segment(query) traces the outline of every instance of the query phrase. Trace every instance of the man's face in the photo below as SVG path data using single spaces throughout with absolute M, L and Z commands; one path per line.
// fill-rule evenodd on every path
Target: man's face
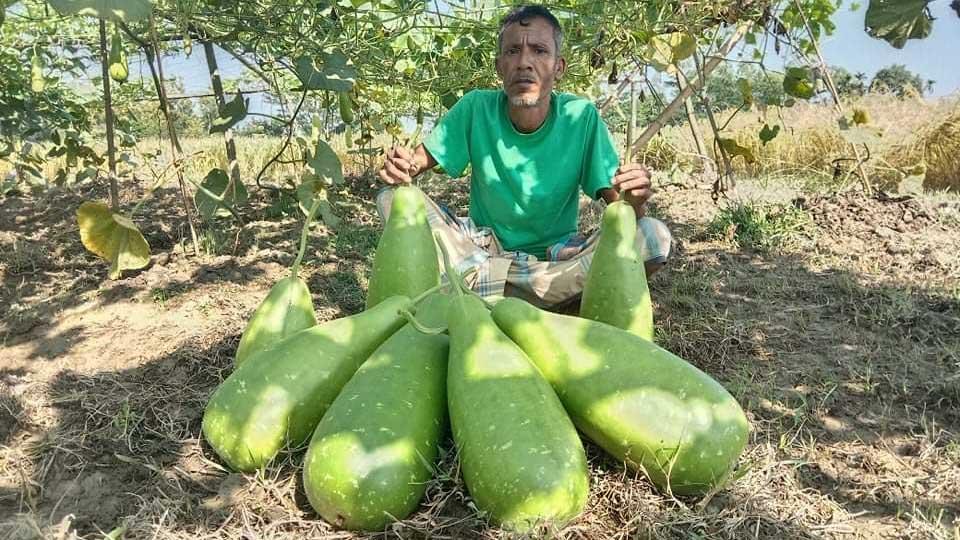
M 532 18 L 523 24 L 517 23 L 511 24 L 503 30 L 502 43 L 496 63 L 497 71 L 503 82 L 504 89 L 513 107 L 535 107 L 544 101 L 552 91 L 556 80 L 560 78 L 565 68 L 565 60 L 558 56 L 551 26 L 547 21 L 541 18 Z

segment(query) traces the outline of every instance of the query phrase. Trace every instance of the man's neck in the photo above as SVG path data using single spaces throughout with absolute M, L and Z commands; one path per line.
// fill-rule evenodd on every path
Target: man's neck
M 541 127 L 545 121 L 549 113 L 551 105 L 552 95 L 548 94 L 540 103 L 533 107 L 519 107 L 510 105 L 508 113 L 511 121 L 516 129 L 522 133 L 532 133 Z

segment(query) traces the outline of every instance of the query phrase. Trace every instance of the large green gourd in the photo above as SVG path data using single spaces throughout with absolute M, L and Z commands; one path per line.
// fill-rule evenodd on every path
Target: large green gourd
M 642 468 L 659 488 L 680 495 L 704 493 L 723 481 L 732 470 L 747 441 L 749 426 L 743 411 L 735 399 L 714 379 L 687 362 L 647 340 L 609 325 L 576 317 L 548 313 L 520 300 L 508 298 L 495 304 L 492 314 L 499 327 L 523 349 L 556 391 L 574 422 L 581 431 L 615 457 L 634 468 Z
M 452 300 L 448 320 L 451 343 L 448 380 L 448 405 L 453 435 L 458 448 L 463 477 L 470 493 L 480 510 L 487 512 L 494 521 L 508 528 L 525 531 L 541 523 L 561 525 L 578 515 L 584 509 L 588 492 L 588 474 L 584 450 L 578 435 L 555 393 L 522 351 L 497 328 L 482 301 L 475 297 L 463 295 Z
M 269 348 L 281 340 L 299 331 L 316 325 L 317 321 L 309 289 L 305 281 L 299 277 L 299 270 L 305 251 L 309 228 L 320 206 L 319 197 L 308 214 L 301 232 L 299 252 L 292 266 L 290 275 L 274 284 L 267 296 L 255 310 L 244 330 L 235 357 L 235 364 L 240 364 L 255 354 Z
M 599 242 L 594 253 L 582 294 L 580 315 L 585 318 L 602 322 L 621 328 L 651 341 L 654 335 L 653 314 L 644 265 L 641 254 L 636 244 L 637 228 L 636 213 L 630 205 L 622 201 L 617 201 L 607 206 L 603 215 Z
M 404 324 L 398 310 L 410 307 L 410 300 L 405 297 L 395 297 L 386 300 L 374 309 L 305 329 L 256 354 L 239 366 L 216 390 L 209 401 L 204 414 L 202 428 L 205 438 L 218 455 L 233 469 L 246 472 L 255 470 L 265 465 L 284 447 L 295 448 L 306 442 L 327 409 L 350 378 L 375 349 Z
M 385 298 L 395 295 L 403 295 L 413 298 L 439 284 L 440 278 L 437 253 L 427 216 L 422 192 L 414 186 L 403 186 L 395 189 L 389 216 L 376 250 L 372 273 L 369 284 L 366 307 L 373 307 Z
M 236 353 L 235 362 L 238 365 L 255 354 L 269 348 L 281 340 L 302 330 L 316 325 L 317 323 L 310 292 L 304 280 L 298 276 L 292 275 L 278 281 L 252 315 L 243 333 Z
M 383 530 L 388 523 L 405 518 L 417 508 L 432 474 L 431 467 L 437 459 L 440 440 L 446 420 L 446 386 L 448 339 L 446 335 L 427 335 L 408 324 L 384 342 L 362 366 L 344 388 L 317 426 L 304 461 L 304 489 L 313 508 L 327 521 L 335 526 L 352 530 Z M 445 322 L 448 296 L 434 293 L 425 299 L 417 309 L 417 321 L 430 326 L 442 326 Z

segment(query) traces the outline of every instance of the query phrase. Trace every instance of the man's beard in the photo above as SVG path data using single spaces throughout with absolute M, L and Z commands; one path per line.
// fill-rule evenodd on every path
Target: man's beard
M 510 104 L 515 107 L 522 108 L 535 108 L 541 101 L 543 97 L 539 96 L 518 95 L 510 97 Z

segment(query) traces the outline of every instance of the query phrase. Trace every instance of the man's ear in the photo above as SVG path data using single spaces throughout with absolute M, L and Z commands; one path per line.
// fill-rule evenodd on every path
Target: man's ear
M 558 60 L 556 66 L 556 72 L 555 79 L 559 80 L 565 72 L 566 68 L 566 62 L 565 58 L 561 56 Z

